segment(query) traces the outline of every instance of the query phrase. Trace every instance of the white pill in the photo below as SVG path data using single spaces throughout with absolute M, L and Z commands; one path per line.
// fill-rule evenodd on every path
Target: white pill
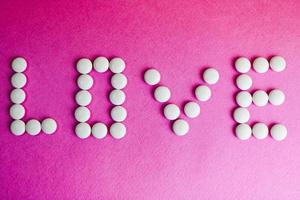
M 249 59 L 245 57 L 242 57 L 238 58 L 235 62 L 235 67 L 238 72 L 243 73 L 247 73 L 251 68 L 251 63 Z
M 240 108 L 236 108 L 234 111 L 233 116 L 235 121 L 239 123 L 244 123 L 248 122 L 250 118 L 250 114 L 248 110 L 245 108 L 238 107 Z
M 112 119 L 117 122 L 121 122 L 125 120 L 127 116 L 127 111 L 124 107 L 120 106 L 114 106 L 111 111 L 110 114 Z
M 213 68 L 209 68 L 205 70 L 203 74 L 203 78 L 206 83 L 210 84 L 214 84 L 218 82 L 219 78 L 219 74 L 217 70 Z
M 202 85 L 198 86 L 195 90 L 195 94 L 196 98 L 200 101 L 208 101 L 211 97 L 212 94 L 210 88 L 206 86 Z
M 282 124 L 277 124 L 273 125 L 270 131 L 271 135 L 274 140 L 280 141 L 284 140 L 287 136 L 287 128 Z
M 178 118 L 180 114 L 180 110 L 178 106 L 174 104 L 167 104 L 164 108 L 163 113 L 164 111 L 164 117 L 165 115 L 166 119 L 170 120 L 174 120 Z
M 39 134 L 41 131 L 41 124 L 38 120 L 34 119 L 29 120 L 26 124 L 26 132 L 30 135 L 34 136 Z
M 241 140 L 248 140 L 251 136 L 251 127 L 247 124 L 240 124 L 236 127 L 235 132 L 237 137 Z
M 273 89 L 269 94 L 269 102 L 273 105 L 277 106 L 283 104 L 285 100 L 285 94 L 283 93 L 284 92 L 278 89 Z
M 178 136 L 183 136 L 187 134 L 189 130 L 189 126 L 188 122 L 182 119 L 178 119 L 175 121 L 174 122 L 172 126 L 173 132 Z
M 184 108 L 184 112 L 187 117 L 192 118 L 197 118 L 195 117 L 199 116 L 200 112 L 200 106 L 195 102 L 189 102 L 185 104 Z
M 161 76 L 158 70 L 154 69 L 151 69 L 147 70 L 144 74 L 144 81 L 149 85 L 155 85 L 159 83 L 160 81 Z
M 90 110 L 87 107 L 81 106 L 77 108 L 76 109 L 74 113 L 75 119 L 79 122 L 85 122 L 89 120 L 91 115 L 91 114 Z
M 124 124 L 117 122 L 115 123 L 113 123 L 110 127 L 110 133 L 112 137 L 116 139 L 120 139 L 124 137 L 126 134 L 126 126 Z
M 11 123 L 10 128 L 11 133 L 17 136 L 23 135 L 25 132 L 25 123 L 21 120 L 15 120 Z
M 118 89 L 122 89 L 126 87 L 128 81 L 126 76 L 123 74 L 117 73 L 119 74 L 114 74 L 111 79 L 111 84 L 113 88 Z
M 12 68 L 15 72 L 24 72 L 26 70 L 27 66 L 27 61 L 22 57 L 18 57 L 14 59 L 11 64 Z
M 16 104 L 20 104 L 24 102 L 26 98 L 26 94 L 24 90 L 22 89 L 15 88 L 17 89 L 13 89 L 10 94 L 10 98 L 12 102 Z
M 262 90 L 258 90 L 254 92 L 252 96 L 253 103 L 257 106 L 261 106 L 259 107 L 267 105 L 268 101 L 269 100 L 268 95 L 265 91 Z
M 107 71 L 109 67 L 109 62 L 107 58 L 105 57 L 98 57 L 94 60 L 93 64 L 94 68 L 97 72 L 103 73 Z
M 252 80 L 250 76 L 246 74 L 242 74 L 238 76 L 236 80 L 236 84 L 239 89 L 243 90 L 247 90 L 251 88 L 252 84 Z
M 46 134 L 52 134 L 56 132 L 57 128 L 57 124 L 55 120 L 51 118 L 47 118 L 43 120 L 41 125 L 42 129 L 42 131 Z
M 26 78 L 25 74 L 21 73 L 15 73 L 11 78 L 11 83 L 14 88 L 21 88 L 25 86 L 27 82 L 27 78 Z
M 80 89 L 85 90 L 90 90 L 88 89 L 92 88 L 93 84 L 93 80 L 92 76 L 91 76 L 87 74 L 83 74 L 79 76 L 77 80 L 77 84 Z
M 271 58 L 270 62 L 270 66 L 272 70 L 276 72 L 280 72 L 284 70 L 286 67 L 286 63 L 285 59 L 281 56 L 275 56 Z
M 236 100 L 237 104 L 241 107 L 249 107 L 252 103 L 252 96 L 249 92 L 245 91 L 240 91 L 236 96 Z
M 77 71 L 82 74 L 87 74 L 91 72 L 93 67 L 92 64 L 92 62 L 87 58 L 81 58 L 77 63 L 76 68 L 77 66 Z
M 256 58 L 253 62 L 253 67 L 256 72 L 260 73 L 264 73 L 268 71 L 269 67 L 269 63 L 267 59 L 262 57 L 260 57 Z
M 92 134 L 95 138 L 100 139 L 104 138 L 107 134 L 108 130 L 106 125 L 103 123 L 99 123 L 101 122 L 94 124 L 92 128 Z
M 10 108 L 10 115 L 12 119 L 22 119 L 25 115 L 25 108 L 20 104 L 13 104 Z
M 126 98 L 126 94 L 121 90 L 120 90 L 114 89 L 116 90 L 112 90 L 109 95 L 109 99 L 112 104 L 115 105 L 121 105 L 125 102 Z
M 78 91 L 75 97 L 75 99 L 78 105 L 82 106 L 86 106 L 90 104 L 92 100 L 92 96 L 88 91 L 84 90 L 80 90 L 79 93 Z
M 109 65 L 109 69 L 114 73 L 119 73 L 123 72 L 126 66 L 124 60 L 120 58 L 114 58 L 110 61 Z
M 268 126 L 266 124 L 262 123 L 255 123 L 255 125 L 253 125 L 252 129 L 252 133 L 256 139 L 265 139 L 268 135 L 269 129 L 268 131 Z
M 91 134 L 91 128 L 89 124 L 87 123 L 81 123 L 77 124 L 77 125 L 75 129 L 75 132 L 78 137 L 82 139 L 84 139 L 88 138 Z
M 171 93 L 168 87 L 164 86 L 160 86 L 156 88 L 154 92 L 154 99 L 155 97 L 156 101 L 161 102 L 161 103 L 166 102 L 170 99 L 171 95 Z

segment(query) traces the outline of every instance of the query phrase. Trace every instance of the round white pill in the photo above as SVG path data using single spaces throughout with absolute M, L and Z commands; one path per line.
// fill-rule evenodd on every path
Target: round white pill
M 245 57 L 242 57 L 238 58 L 235 62 L 235 68 L 238 72 L 243 73 L 247 73 L 251 68 L 251 63 L 249 59 Z
M 79 76 L 77 80 L 77 84 L 80 89 L 85 90 L 90 90 L 88 89 L 92 88 L 93 84 L 93 80 L 92 76 L 91 76 L 87 74 L 83 74 Z
M 15 120 L 11 123 L 10 128 L 11 133 L 17 136 L 23 135 L 25 132 L 25 123 L 21 120 Z
M 266 124 L 262 123 L 255 123 L 252 128 L 252 133 L 256 139 L 265 139 L 268 135 L 269 129 L 268 131 L 268 126 Z
M 244 123 L 248 122 L 250 118 L 250 114 L 248 110 L 245 108 L 238 107 L 240 108 L 236 108 L 234 111 L 233 116 L 235 121 L 239 123 Z
M 271 58 L 270 62 L 270 66 L 272 70 L 276 72 L 280 72 L 284 70 L 286 67 L 286 63 L 285 59 L 281 56 L 275 56 Z
M 170 120 L 174 120 L 178 118 L 180 114 L 180 110 L 178 106 L 174 104 L 167 104 L 164 108 L 163 113 L 164 111 L 164 117 L 165 115 L 166 119 Z
M 256 58 L 253 62 L 253 66 L 254 70 L 258 73 L 264 73 L 268 71 L 269 67 L 269 63 L 267 59 L 262 57 L 260 57 Z
M 26 94 L 24 90 L 23 89 L 15 88 L 17 89 L 13 89 L 10 94 L 10 98 L 12 102 L 16 104 L 20 104 L 24 102 L 26 98 Z
M 156 88 L 154 92 L 154 97 L 156 100 L 157 101 L 163 103 L 163 102 L 167 102 L 171 97 L 171 93 L 168 87 L 164 86 L 160 86 Z
M 284 140 L 287 136 L 287 128 L 282 124 L 277 124 L 273 125 L 270 131 L 272 138 L 278 141 L 280 141 Z
M 273 105 L 277 106 L 283 104 L 285 100 L 285 94 L 283 93 L 284 92 L 278 89 L 273 89 L 269 94 L 269 102 Z
M 109 65 L 109 69 L 114 73 L 119 73 L 123 72 L 126 66 L 124 60 L 120 58 L 114 58 L 110 61 Z
M 126 76 L 124 74 L 118 73 L 119 74 L 114 74 L 111 79 L 111 84 L 113 88 L 118 89 L 122 89 L 126 87 L 128 81 Z
M 212 94 L 210 88 L 206 86 L 202 85 L 198 86 L 195 90 L 195 94 L 196 98 L 200 101 L 208 101 L 211 97 Z
M 174 122 L 172 126 L 173 132 L 178 136 L 183 136 L 187 134 L 189 130 L 189 126 L 188 122 L 182 119 L 178 119 L 175 121 Z
M 101 122 L 94 124 L 92 128 L 92 134 L 95 138 L 100 139 L 104 138 L 107 134 L 108 130 L 106 125 L 103 123 L 99 123 Z
M 78 91 L 75 97 L 75 99 L 78 105 L 82 106 L 86 106 L 90 104 L 92 100 L 92 96 L 88 91 L 84 90 L 80 90 L 79 93 Z
M 195 117 L 199 116 L 200 112 L 200 106 L 195 102 L 189 102 L 185 104 L 184 108 L 184 112 L 187 117 L 192 118 L 197 118 Z
M 39 134 L 41 131 L 41 124 L 38 120 L 34 119 L 29 120 L 26 124 L 26 132 L 30 135 L 34 136 Z
M 247 124 L 240 124 L 236 127 L 235 132 L 237 137 L 241 140 L 248 140 L 251 136 L 251 127 Z
M 120 139 L 124 137 L 126 134 L 126 126 L 124 124 L 117 122 L 115 123 L 113 123 L 110 127 L 110 133 L 112 137 L 116 139 Z
M 107 58 L 105 57 L 98 57 L 94 60 L 93 64 L 94 68 L 97 72 L 103 73 L 107 71 L 109 67 L 109 62 Z
M 57 124 L 55 120 L 51 118 L 47 118 L 43 120 L 41 125 L 42 129 L 42 131 L 46 134 L 54 134 L 52 133 L 56 132 L 57 128 Z
M 155 85 L 159 83 L 160 81 L 161 76 L 158 70 L 154 69 L 148 69 L 144 74 L 144 81 L 149 85 Z
M 91 114 L 90 110 L 87 107 L 81 106 L 77 108 L 76 109 L 74 115 L 76 120 L 79 122 L 85 122 L 89 120 L 91 115 Z
M 236 80 L 236 84 L 239 89 L 243 90 L 247 90 L 251 88 L 252 84 L 252 80 L 250 76 L 246 74 L 242 74 L 238 76 Z
M 125 120 L 127 116 L 127 111 L 124 107 L 120 106 L 114 106 L 111 111 L 110 114 L 112 119 L 117 122 L 121 122 Z
M 92 62 L 87 58 L 81 58 L 77 63 L 76 68 L 77 66 L 77 71 L 82 74 L 87 74 L 91 72 L 92 70 Z
M 10 108 L 10 115 L 12 119 L 22 119 L 25 115 L 25 108 L 20 104 L 13 104 Z
M 77 125 L 75 129 L 75 132 L 78 137 L 82 139 L 84 139 L 88 138 L 91 134 L 91 128 L 89 124 L 87 123 L 81 123 L 77 124 Z
M 14 59 L 11 64 L 12 68 L 15 72 L 24 72 L 26 70 L 27 66 L 27 61 L 22 57 L 18 57 Z
M 206 83 L 210 84 L 214 84 L 218 82 L 219 78 L 219 74 L 217 70 L 213 68 L 209 68 L 205 70 L 203 74 L 203 78 Z
M 257 106 L 261 106 L 259 107 L 267 105 L 268 101 L 269 100 L 268 95 L 265 91 L 262 90 L 258 90 L 254 92 L 252 96 L 253 103 Z
M 115 105 L 121 105 L 125 102 L 126 98 L 126 94 L 121 90 L 120 90 L 114 89 L 116 90 L 112 90 L 109 95 L 109 99 L 112 104 Z
M 236 100 L 237 104 L 241 107 L 245 107 L 245 108 L 250 106 L 252 103 L 252 96 L 249 92 L 245 91 L 240 91 L 236 96 Z
M 15 73 L 11 78 L 11 83 L 14 88 L 21 88 L 25 86 L 27 82 L 27 78 L 26 78 L 25 74 L 21 73 Z

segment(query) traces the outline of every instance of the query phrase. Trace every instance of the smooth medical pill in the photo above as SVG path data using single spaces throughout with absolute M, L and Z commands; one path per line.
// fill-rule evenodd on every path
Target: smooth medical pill
M 127 116 L 127 111 L 124 107 L 120 106 L 114 106 L 111 111 L 110 114 L 112 119 L 117 122 L 121 122 L 125 120 Z
M 114 58 L 110 61 L 109 65 L 109 69 L 114 73 L 119 73 L 123 72 L 126 66 L 124 60 L 120 58 Z
M 184 107 L 184 112 L 187 117 L 192 118 L 197 118 L 195 117 L 199 116 L 200 112 L 200 106 L 195 102 L 191 102 L 193 101 L 186 103 Z
M 124 137 L 126 134 L 126 126 L 123 124 L 119 122 L 115 122 L 117 123 L 113 123 L 110 127 L 110 133 L 112 137 L 116 139 L 120 139 Z
M 75 132 L 78 137 L 82 139 L 84 139 L 88 138 L 91 134 L 91 128 L 89 124 L 87 123 L 81 123 L 77 124 L 77 125 L 75 129 Z
M 79 76 L 77 80 L 77 84 L 80 89 L 85 90 L 90 90 L 88 89 L 92 88 L 93 84 L 93 80 L 92 76 L 91 76 L 87 74 L 83 74 Z
M 235 121 L 239 123 L 244 123 L 248 122 L 250 118 L 250 114 L 248 110 L 245 108 L 238 107 L 240 108 L 236 108 L 234 111 L 233 116 Z
M 180 110 L 178 106 L 174 104 L 167 104 L 164 108 L 163 112 L 166 119 L 170 120 L 174 120 L 178 118 L 180 114 Z
M 107 58 L 105 57 L 98 57 L 94 60 L 93 64 L 94 68 L 97 72 L 103 73 L 107 71 L 109 67 L 109 62 Z
M 171 95 L 171 93 L 168 87 L 164 86 L 160 86 L 156 88 L 154 92 L 154 99 L 155 97 L 156 101 L 161 102 L 161 103 L 166 102 L 170 99 Z
M 111 79 L 111 84 L 113 88 L 118 89 L 122 89 L 126 87 L 128 81 L 126 76 L 124 74 L 118 73 L 119 74 L 114 74 Z
M 82 106 L 86 106 L 90 104 L 92 100 L 92 96 L 88 91 L 84 90 L 80 90 L 79 93 L 78 91 L 75 97 L 75 99 L 78 105 Z
M 76 68 L 77 66 L 77 71 L 82 74 L 87 74 L 91 72 L 92 70 L 92 62 L 87 58 L 81 58 L 77 63 Z
M 189 130 L 189 126 L 188 122 L 182 119 L 178 119 L 175 121 L 174 122 L 172 126 L 173 132 L 178 136 L 183 136 L 187 134 Z
M 54 119 L 50 118 L 47 118 L 43 120 L 41 125 L 42 129 L 42 131 L 46 134 L 52 134 L 56 132 L 57 128 L 57 123 Z
M 17 136 L 23 135 L 25 132 L 25 123 L 21 120 L 15 120 L 11 123 L 10 128 L 11 133 Z
M 75 119 L 79 122 L 85 122 L 89 120 L 91 115 L 91 114 L 90 110 L 87 107 L 81 106 L 77 108 L 76 109 L 74 113 Z
M 241 140 L 248 140 L 251 136 L 251 127 L 247 124 L 241 124 L 237 125 L 237 126 L 235 130 L 236 136 Z
M 262 57 L 260 57 L 256 58 L 253 62 L 253 66 L 254 70 L 258 73 L 264 73 L 268 71 L 269 67 L 269 63 L 267 59 Z
M 252 103 L 252 96 L 249 92 L 245 91 L 240 91 L 236 96 L 236 100 L 237 104 L 241 107 L 245 107 L 245 108 L 250 106 Z
M 154 69 L 148 69 L 144 74 L 144 81 L 149 85 L 155 85 L 159 83 L 161 78 L 161 76 L 158 70 Z
M 27 61 L 22 57 L 18 57 L 14 59 L 11 64 L 12 68 L 15 72 L 24 72 L 26 70 L 27 66 Z
M 277 106 L 283 104 L 285 100 L 285 94 L 283 93 L 284 92 L 278 89 L 273 89 L 269 94 L 269 102 L 273 105 Z
M 272 70 L 276 72 L 280 72 L 284 70 L 286 67 L 286 63 L 285 59 L 281 56 L 275 56 L 271 58 L 270 62 L 270 66 Z
M 254 92 L 252 96 L 252 100 L 253 102 L 256 106 L 261 106 L 259 107 L 267 105 L 268 101 L 269 100 L 268 95 L 265 91 L 261 90 L 258 90 Z
M 100 139 L 104 138 L 106 136 L 108 131 L 107 126 L 103 123 L 97 122 L 99 123 L 94 124 L 92 128 L 92 134 L 95 138 Z
M 121 105 L 125 102 L 126 98 L 126 94 L 121 90 L 120 90 L 115 89 L 111 91 L 109 95 L 109 99 L 112 104 L 115 105 Z
M 217 70 L 213 68 L 209 68 L 205 70 L 203 74 L 203 78 L 206 83 L 210 84 L 214 84 L 218 82 L 219 78 L 219 74 Z
M 282 124 L 277 124 L 273 125 L 270 131 L 272 138 L 277 141 L 281 141 L 285 139 L 287 136 L 287 128 Z
M 16 104 L 20 104 L 24 102 L 26 98 L 26 94 L 24 90 L 23 89 L 15 88 L 17 89 L 13 89 L 10 94 L 10 98 L 12 102 Z
M 12 119 L 22 119 L 25 115 L 25 108 L 20 104 L 13 104 L 10 108 L 10 115 Z
M 235 62 L 235 68 L 238 72 L 243 73 L 247 73 L 251 68 L 251 63 L 249 59 L 245 57 L 242 57 L 238 58 Z
M 25 86 L 27 82 L 27 79 L 25 74 L 21 73 L 15 73 L 11 78 L 11 83 L 14 88 L 21 88 Z
M 268 127 L 266 124 L 262 123 L 255 123 L 252 128 L 252 133 L 256 139 L 265 139 L 268 135 L 269 132 Z
M 208 101 L 211 97 L 212 94 L 210 88 L 207 86 L 202 85 L 198 86 L 195 90 L 195 94 L 196 98 L 200 101 Z
M 239 89 L 243 90 L 247 90 L 251 88 L 252 84 L 252 80 L 250 76 L 246 74 L 242 74 L 238 76 L 236 80 L 236 84 Z
M 41 124 L 38 120 L 34 119 L 29 120 L 26 124 L 26 132 L 30 135 L 34 136 L 39 134 L 41 131 Z

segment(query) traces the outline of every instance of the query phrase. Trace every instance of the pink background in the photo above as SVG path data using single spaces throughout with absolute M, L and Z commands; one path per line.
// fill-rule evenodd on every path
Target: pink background
M 300 90 L 300 23 L 300 1 L 290 1 L 220 1 L 216 3 L 209 1 L 119 1 L 69 0 L 63 1 L 15 0 L 1 1 L 0 16 L 0 107 L 0 199 L 187 199 L 300 199 L 300 132 L 300 108 L 299 104 Z M 75 63 L 81 57 L 95 58 L 100 55 L 110 57 L 119 56 L 125 59 L 127 67 L 125 72 L 129 79 L 126 104 L 129 114 L 126 124 L 128 132 L 124 139 L 115 141 L 110 135 L 103 140 L 91 139 L 81 140 L 75 136 L 73 112 L 76 105 L 73 97 L 77 89 Z M 258 56 L 268 57 L 279 54 L 286 58 L 288 68 L 282 73 L 269 72 L 262 75 L 251 73 L 255 83 L 253 89 L 281 88 L 288 98 L 285 104 L 279 107 L 251 108 L 252 121 L 263 121 L 267 123 L 282 122 L 288 127 L 289 135 L 285 141 L 277 142 L 270 138 L 260 141 L 253 138 L 247 141 L 240 141 L 233 135 L 234 123 L 230 115 L 235 106 L 234 95 L 237 91 L 233 81 L 237 74 L 233 67 L 233 59 L 242 55 L 252 59 Z M 142 75 L 145 69 L 153 66 L 160 70 L 163 84 L 169 85 L 173 94 L 171 101 L 181 105 L 188 100 L 194 100 L 193 89 L 201 80 L 201 71 L 208 66 L 214 66 L 220 71 L 221 79 L 217 85 L 212 86 L 213 98 L 209 102 L 201 103 L 201 117 L 189 121 L 191 129 L 186 137 L 175 137 L 170 128 L 170 123 L 162 117 L 162 105 L 154 101 L 151 88 L 143 82 Z M 55 135 L 49 136 L 44 134 L 34 137 L 27 135 L 16 137 L 9 132 L 10 119 L 8 115 L 11 71 L 10 63 L 12 58 L 21 55 L 28 60 L 29 66 L 26 72 L 29 81 L 26 90 L 28 97 L 25 104 L 27 111 L 25 119 L 52 116 L 59 122 L 59 130 Z M 109 75 L 94 74 L 95 82 L 93 104 L 89 107 L 94 110 L 92 122 L 99 120 L 110 123 L 107 95 L 110 89 Z

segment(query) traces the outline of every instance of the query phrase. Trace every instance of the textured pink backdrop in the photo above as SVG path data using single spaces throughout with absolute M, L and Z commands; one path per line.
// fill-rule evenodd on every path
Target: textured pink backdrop
M 63 1 L 13 0 L 1 1 L 0 14 L 0 176 L 0 199 L 198 199 L 248 199 L 300 199 L 300 131 L 300 108 L 299 104 L 300 90 L 300 1 L 290 1 L 221 1 L 217 3 L 209 1 L 152 1 L 101 1 L 69 0 Z M 77 89 L 75 82 L 76 78 L 75 63 L 78 58 L 86 56 L 92 59 L 99 55 L 110 57 L 119 56 L 125 59 L 127 68 L 125 72 L 129 79 L 126 104 L 129 114 L 126 124 L 128 129 L 126 137 L 118 142 L 109 136 L 102 140 L 91 138 L 82 141 L 74 135 L 73 111 L 76 106 L 73 97 Z M 277 87 L 284 90 L 288 99 L 282 107 L 251 108 L 253 121 L 284 122 L 290 133 L 284 142 L 276 142 L 270 138 L 260 141 L 253 139 L 243 142 L 237 139 L 233 133 L 234 123 L 230 115 L 235 106 L 234 95 L 237 90 L 234 84 L 235 73 L 232 63 L 237 56 L 243 55 L 252 59 L 256 56 L 270 57 L 279 54 L 287 59 L 287 70 L 282 73 L 271 72 L 261 75 L 253 75 L 254 88 L 268 89 Z M 199 118 L 190 120 L 191 131 L 184 137 L 175 137 L 171 131 L 169 122 L 163 118 L 160 104 L 153 100 L 150 87 L 143 83 L 142 76 L 144 69 L 154 66 L 162 73 L 162 82 L 170 87 L 173 93 L 172 101 L 181 105 L 187 100 L 193 100 L 193 87 L 202 82 L 199 75 L 206 66 L 215 66 L 221 73 L 221 81 L 212 87 L 213 97 L 211 101 L 201 104 L 202 112 Z M 29 136 L 15 137 L 9 133 L 10 119 L 8 115 L 11 70 L 10 65 L 11 59 L 19 55 L 26 57 L 29 63 L 27 74 L 29 80 L 26 90 L 29 95 L 25 105 L 28 110 L 26 118 L 52 116 L 59 122 L 59 130 L 55 135 L 49 136 L 42 134 L 36 137 Z M 107 75 L 94 75 L 98 78 L 93 89 L 94 99 L 91 107 L 94 111 L 93 120 L 109 122 L 107 94 L 110 88 Z

